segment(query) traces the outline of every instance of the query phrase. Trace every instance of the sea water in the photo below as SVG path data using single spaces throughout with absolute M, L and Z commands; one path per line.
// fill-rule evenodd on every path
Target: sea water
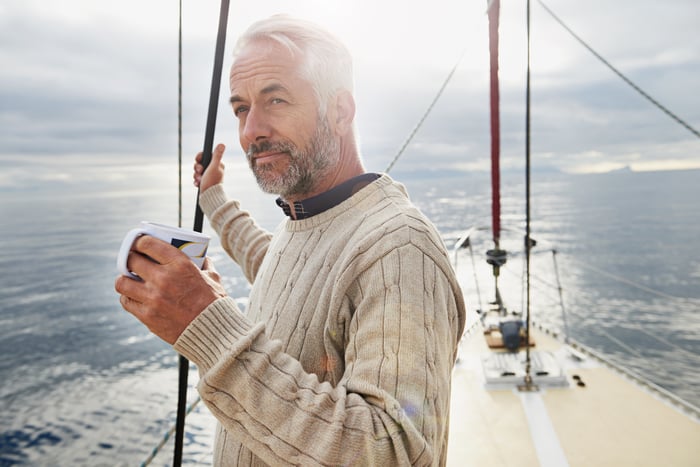
M 177 355 L 120 307 L 112 285 L 116 276 L 115 257 L 124 234 L 142 220 L 178 224 L 176 181 L 159 165 L 135 168 L 92 165 L 77 171 L 41 170 L 31 178 L 0 182 L 0 275 L 0 465 L 137 465 L 145 460 L 174 422 L 177 390 Z M 556 249 L 563 296 L 548 292 L 552 301 L 565 303 L 569 334 L 698 406 L 700 357 L 700 171 L 626 172 L 590 175 L 534 174 L 531 231 L 539 246 Z M 397 173 L 392 176 L 406 184 L 415 203 L 436 223 L 449 244 L 472 225 L 490 225 L 491 194 L 488 174 L 446 173 Z M 227 181 L 228 192 L 243 194 L 244 203 L 264 228 L 272 229 L 283 219 L 271 196 L 259 194 L 253 183 L 234 174 Z M 184 464 L 209 463 L 213 420 L 200 404 L 187 424 Z M 503 174 L 501 203 L 504 227 L 524 228 L 524 182 L 521 174 Z M 231 296 L 243 297 L 250 287 L 215 240 L 209 250 Z M 561 329 L 563 324 L 560 312 L 539 316 L 532 310 L 535 319 Z M 192 190 L 186 190 L 183 226 L 191 224 Z M 168 465 L 172 458 L 170 442 L 151 465 Z M 196 371 L 190 377 L 190 402 L 195 400 Z M 471 313 L 479 305 L 468 301 Z

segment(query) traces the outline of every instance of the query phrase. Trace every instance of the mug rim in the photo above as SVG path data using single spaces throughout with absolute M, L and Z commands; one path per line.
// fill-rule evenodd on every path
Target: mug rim
M 161 223 L 148 221 L 141 221 L 141 227 L 150 225 L 168 231 L 175 232 L 192 236 L 199 238 L 211 239 L 209 235 L 193 230 Z

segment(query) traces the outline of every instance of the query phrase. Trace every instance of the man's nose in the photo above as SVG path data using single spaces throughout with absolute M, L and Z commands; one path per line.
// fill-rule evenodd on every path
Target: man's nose
M 255 107 L 251 107 L 248 111 L 242 128 L 241 135 L 248 144 L 257 142 L 261 139 L 269 138 L 270 134 L 270 126 L 263 112 L 259 109 Z

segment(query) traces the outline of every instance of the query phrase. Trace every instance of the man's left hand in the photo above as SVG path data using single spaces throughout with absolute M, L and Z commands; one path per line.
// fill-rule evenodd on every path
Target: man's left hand
M 121 305 L 143 323 L 152 332 L 168 343 L 173 344 L 188 325 L 208 306 L 216 300 L 227 295 L 220 281 L 220 277 L 207 257 L 201 270 L 182 252 L 165 242 L 150 236 L 145 235 L 135 241 L 127 262 L 127 268 L 142 279 L 135 280 L 125 276 L 118 277 L 115 282 L 115 289 L 121 295 L 120 300 Z

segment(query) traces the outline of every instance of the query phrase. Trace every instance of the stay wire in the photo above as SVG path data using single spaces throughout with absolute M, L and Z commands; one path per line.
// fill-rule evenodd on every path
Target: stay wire
M 178 227 L 182 227 L 183 200 L 182 191 L 182 106 L 182 0 L 179 0 L 179 13 L 178 36 L 178 131 L 177 129 L 178 135 Z
M 645 98 L 675 121 L 687 129 L 700 139 L 700 132 L 671 111 L 656 100 L 634 83 L 591 47 L 555 14 L 542 0 L 538 0 L 538 2 L 552 18 L 556 21 L 582 45 L 604 64 L 624 81 Z
M 389 173 L 392 168 L 402 155 L 407 147 L 426 119 L 452 78 L 458 66 L 466 52 L 466 48 L 461 54 L 455 65 L 449 73 L 439 90 L 421 118 L 390 163 L 385 170 L 385 173 Z

